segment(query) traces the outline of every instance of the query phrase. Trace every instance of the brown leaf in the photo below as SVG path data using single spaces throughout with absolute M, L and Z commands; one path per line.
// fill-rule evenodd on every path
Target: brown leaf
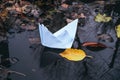
M 101 43 L 93 42 L 85 42 L 81 45 L 87 48 L 88 50 L 95 51 L 99 51 L 104 49 L 108 47 L 107 46 Z

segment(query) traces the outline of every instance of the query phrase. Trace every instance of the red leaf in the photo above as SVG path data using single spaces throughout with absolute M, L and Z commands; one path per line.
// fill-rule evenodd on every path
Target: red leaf
M 93 42 L 85 42 L 81 45 L 87 48 L 88 50 L 95 51 L 99 51 L 104 49 L 108 47 L 107 46 L 101 43 Z

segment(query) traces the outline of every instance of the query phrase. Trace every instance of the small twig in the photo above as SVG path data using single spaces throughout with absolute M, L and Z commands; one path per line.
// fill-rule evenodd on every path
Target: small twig
M 15 71 L 13 71 L 9 70 L 8 73 L 14 73 L 19 75 L 26 76 L 25 74 Z
M 10 72 L 10 74 L 13 73 L 24 76 L 26 76 L 26 75 L 20 72 L 15 71 L 7 69 L 7 68 L 1 65 L 0 66 L 0 70 L 2 70 L 3 74 L 8 75 Z

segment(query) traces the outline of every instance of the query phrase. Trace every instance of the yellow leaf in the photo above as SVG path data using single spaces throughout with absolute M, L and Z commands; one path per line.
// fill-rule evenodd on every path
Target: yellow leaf
M 104 22 L 108 22 L 113 18 L 110 17 L 106 17 Z
M 96 17 L 95 15 L 95 21 L 98 22 L 109 22 L 112 18 L 111 17 L 107 17 L 106 14 L 103 14 L 103 15 L 99 13 Z
M 117 37 L 120 38 L 120 23 L 116 28 Z
M 85 52 L 83 50 L 77 49 L 72 49 L 68 48 L 70 49 L 66 49 L 64 52 L 60 53 L 60 57 L 61 56 L 71 61 L 79 61 L 83 60 L 86 56 Z

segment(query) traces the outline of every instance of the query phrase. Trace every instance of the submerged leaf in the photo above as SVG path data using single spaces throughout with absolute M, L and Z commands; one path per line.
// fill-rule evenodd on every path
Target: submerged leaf
M 85 42 L 81 45 L 87 48 L 88 50 L 95 51 L 99 51 L 104 49 L 108 47 L 107 46 L 101 43 L 93 42 Z
M 116 28 L 117 37 L 120 38 L 120 26 L 119 24 Z
M 114 40 L 111 35 L 107 34 L 100 34 L 97 36 L 98 40 L 106 42 L 113 42 Z
M 61 56 L 71 61 L 79 61 L 83 60 L 86 56 L 85 52 L 83 50 L 77 49 L 66 49 L 64 52 L 60 53 L 60 57 Z
M 95 18 L 95 21 L 98 22 L 109 22 L 112 18 L 111 17 L 107 17 L 106 14 L 103 14 L 103 15 L 99 13 Z

